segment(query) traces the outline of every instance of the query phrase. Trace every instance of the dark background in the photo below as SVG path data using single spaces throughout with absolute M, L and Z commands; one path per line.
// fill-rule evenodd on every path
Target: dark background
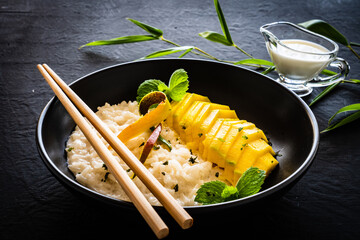
M 119 238 L 128 237 L 136 239 L 143 235 L 150 239 L 156 238 L 136 211 L 125 210 L 84 199 L 68 191 L 53 177 L 43 163 L 37 151 L 35 139 L 35 131 L 38 117 L 45 105 L 54 95 L 36 68 L 36 64 L 47 62 L 68 84 L 84 75 L 104 67 L 137 59 L 157 50 L 171 47 L 165 43 L 158 41 L 78 49 L 81 45 L 94 40 L 106 39 L 129 35 L 145 34 L 142 30 L 124 18 L 130 17 L 162 29 L 166 38 L 183 45 L 195 45 L 221 59 L 238 60 L 247 58 L 235 49 L 201 39 L 197 34 L 206 30 L 221 31 L 212 1 L 176 0 L 90 1 L 0 0 L 0 188 L 0 239 L 71 239 L 77 237 L 87 239 L 115 237 Z M 210 239 L 231 237 L 257 239 L 270 237 L 280 239 L 360 239 L 360 149 L 359 145 L 360 129 L 359 120 L 321 136 L 319 150 L 312 166 L 302 179 L 285 195 L 260 207 L 219 212 L 195 217 L 195 225 L 189 230 L 181 230 L 165 213 L 161 213 L 170 227 L 169 239 L 193 239 L 201 237 Z M 257 58 L 269 59 L 258 28 L 263 24 L 281 20 L 297 23 L 317 18 L 325 20 L 337 28 L 351 41 L 360 42 L 360 1 L 352 0 L 259 1 L 223 0 L 221 4 L 234 42 Z M 312 107 L 321 130 L 326 128 L 328 119 L 341 107 L 360 102 L 360 85 L 343 84 L 330 95 Z M 360 79 L 360 61 L 346 48 L 341 45 L 339 55 L 351 64 L 350 78 Z M 316 89 L 310 96 L 304 99 L 308 104 L 321 90 Z

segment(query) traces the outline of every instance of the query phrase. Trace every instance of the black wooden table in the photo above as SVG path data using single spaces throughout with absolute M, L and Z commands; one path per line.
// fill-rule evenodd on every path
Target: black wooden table
M 235 49 L 210 42 L 199 37 L 198 33 L 206 30 L 221 31 L 212 1 L 172 0 L 140 1 L 89 1 L 1 0 L 0 5 L 0 102 L 0 239 L 71 239 L 77 237 L 88 239 L 115 237 L 119 238 L 128 237 L 136 239 L 143 235 L 149 239 L 156 238 L 136 211 L 125 210 L 84 199 L 70 192 L 53 177 L 43 163 L 37 151 L 35 139 L 35 129 L 39 115 L 45 105 L 54 94 L 36 69 L 36 64 L 46 62 L 68 83 L 90 72 L 112 65 L 137 59 L 155 51 L 171 46 L 159 41 L 78 49 L 81 45 L 90 41 L 145 33 L 125 18 L 129 17 L 157 27 L 164 31 L 164 36 L 182 45 L 195 45 L 221 59 L 238 60 L 247 58 Z M 170 232 L 168 239 L 214 239 L 218 237 L 225 239 L 231 237 L 257 239 L 268 237 L 280 239 L 360 239 L 360 124 L 359 120 L 321 136 L 319 151 L 311 168 L 299 182 L 284 196 L 260 208 L 247 211 L 224 211 L 205 216 L 195 216 L 195 224 L 190 230 L 181 230 L 174 221 L 169 220 Z M 228 0 L 221 3 L 232 37 L 236 43 L 257 58 L 269 59 L 259 29 L 263 24 L 281 20 L 297 23 L 313 19 L 322 19 L 332 24 L 353 42 L 360 42 L 360 2 L 356 0 L 330 1 L 316 0 L 294 1 Z M 334 92 L 312 107 L 320 128 L 326 128 L 328 119 L 341 107 L 360 102 L 360 85 L 342 84 Z M 349 78 L 360 79 L 360 61 L 347 48 L 340 46 L 339 56 L 344 58 L 352 65 Z M 322 89 L 316 89 L 305 101 L 309 103 Z

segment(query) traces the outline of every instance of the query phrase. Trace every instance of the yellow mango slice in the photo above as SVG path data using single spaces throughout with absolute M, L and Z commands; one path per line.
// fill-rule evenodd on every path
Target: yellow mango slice
M 199 130 L 200 126 L 203 122 L 209 115 L 212 111 L 216 109 L 221 110 L 230 110 L 229 106 L 219 104 L 211 103 L 205 103 L 203 107 L 194 120 L 193 124 L 189 128 L 185 130 L 187 134 L 191 134 L 192 136 L 193 141 L 187 144 L 190 149 L 198 150 L 199 148 L 199 142 L 200 138 L 204 135 Z
M 198 130 L 198 135 L 199 137 L 197 138 L 199 146 L 200 154 L 201 152 L 202 154 L 204 145 L 203 144 L 203 139 L 204 141 L 206 135 L 214 124 L 218 118 L 227 118 L 238 119 L 235 111 L 233 110 L 212 110 L 209 115 L 201 124 Z
M 175 130 L 190 149 L 199 151 L 202 157 L 206 160 L 216 164 L 225 170 L 220 178 L 229 182 L 230 184 L 235 185 L 240 177 L 249 167 L 253 166 L 266 171 L 267 176 L 279 163 L 274 157 L 274 152 L 262 130 L 258 129 L 254 124 L 245 120 L 239 120 L 235 112 L 225 105 L 211 103 L 207 97 L 196 94 L 188 94 L 179 102 L 173 102 L 171 114 L 167 118 L 167 124 Z
M 213 125 L 208 132 L 209 133 L 206 133 L 205 137 L 202 143 L 201 143 L 203 147 L 199 149 L 200 153 L 204 159 L 208 159 L 206 157 L 207 151 L 205 152 L 204 146 L 208 146 L 212 140 L 213 138 L 219 130 L 221 126 L 223 123 L 222 119 L 216 119 L 215 123 Z
M 252 128 L 250 129 L 242 129 L 237 136 L 233 144 L 230 148 L 226 156 L 226 161 L 233 165 L 236 165 L 242 154 L 245 147 L 248 143 L 262 138 L 265 136 L 262 130 L 261 130 L 257 128 Z
M 220 141 L 222 140 L 216 139 L 216 138 L 219 134 L 222 135 L 222 133 L 220 132 L 226 131 L 225 128 L 229 128 L 229 122 L 234 119 L 228 118 L 230 119 L 224 118 L 220 118 L 216 120 L 216 121 L 209 131 L 206 135 L 204 140 L 202 143 L 204 147 L 200 153 L 201 153 L 203 158 L 214 163 L 217 163 L 208 159 L 208 153 L 210 145 L 217 140 Z
M 188 143 L 193 141 L 192 138 L 191 130 L 194 122 L 196 118 L 197 118 L 199 113 L 206 104 L 210 104 L 207 102 L 199 101 L 195 101 L 194 103 L 189 110 L 184 116 L 180 122 L 180 126 L 184 126 L 183 133 L 181 131 L 180 136 L 183 139 Z
M 188 97 L 181 101 L 179 107 L 173 113 L 173 127 L 179 134 L 180 132 L 182 127 L 179 123 L 181 119 L 193 103 L 193 102 L 198 101 L 205 101 L 209 102 L 210 101 L 207 97 L 196 94 L 190 94 Z
M 238 173 L 235 178 L 234 172 L 238 161 L 242 161 L 243 157 L 243 154 L 248 147 L 250 143 L 258 140 L 262 141 L 267 144 L 267 140 L 262 130 L 256 128 L 254 124 L 248 122 L 243 124 L 239 124 L 241 131 L 237 128 L 238 133 L 236 135 L 235 140 L 232 140 L 233 142 L 230 147 L 223 144 L 222 146 L 223 148 L 218 151 L 222 154 L 227 151 L 225 158 L 226 159 L 225 164 L 223 177 L 232 184 L 235 185 L 240 176 Z M 229 134 L 229 138 L 234 137 Z
M 190 93 L 186 93 L 186 94 L 181 101 L 177 102 L 178 101 L 172 101 L 171 103 L 172 109 L 171 114 L 169 114 L 168 118 L 166 120 L 167 125 L 170 127 L 174 128 L 173 123 L 174 122 L 173 117 L 175 112 L 177 112 L 178 108 L 181 106 L 184 101 L 188 101 L 187 100 L 190 96 L 191 95 Z
M 152 127 L 158 124 L 167 118 L 171 111 L 171 106 L 167 98 L 165 101 L 160 103 L 157 107 L 148 113 L 138 119 L 138 120 L 131 124 L 118 134 L 118 138 L 123 142 L 125 143 L 132 138 L 137 136 L 142 133 L 148 130 Z
M 228 152 L 230 148 L 233 144 L 238 135 L 240 135 L 240 131 L 244 129 L 248 129 L 255 128 L 255 125 L 252 123 L 245 120 L 239 120 L 242 122 L 237 124 L 232 125 L 230 129 L 228 134 L 226 136 L 222 145 L 220 146 L 218 151 L 217 152 L 219 156 L 225 159 Z
M 258 158 L 253 165 L 253 167 L 256 167 L 260 169 L 265 171 L 266 172 L 266 176 L 268 176 L 271 172 L 278 164 L 278 162 L 271 153 L 272 152 L 269 152 L 264 155 Z
M 172 111 L 171 112 L 166 119 L 166 123 L 169 127 L 173 127 L 173 112 L 176 111 L 176 110 L 179 106 L 180 102 L 174 101 L 172 101 L 171 104 Z M 189 94 L 187 93 L 184 97 L 183 99 L 187 97 L 186 96 Z
M 234 175 L 235 167 L 243 152 L 245 147 L 249 141 L 253 141 L 259 139 L 263 136 L 263 132 L 256 128 L 254 124 L 248 122 L 241 125 L 236 130 L 232 128 L 232 133 L 229 134 L 228 139 L 222 147 L 222 150 L 219 150 L 220 154 L 222 154 L 222 158 L 225 154 L 225 165 L 224 170 L 223 177 L 232 184 L 237 184 L 234 181 Z M 239 129 L 240 127 L 243 127 L 240 132 Z
M 253 166 L 255 162 L 258 158 L 266 153 L 270 152 L 271 154 L 275 154 L 274 153 L 271 147 L 266 141 L 262 139 L 258 139 L 258 140 L 253 141 L 246 144 L 243 149 L 243 153 L 240 158 L 236 164 L 234 172 L 234 181 L 240 177 L 249 167 Z
M 179 133 L 180 137 L 184 140 L 186 140 L 186 135 L 185 130 L 191 126 L 189 125 L 192 125 L 194 118 L 195 118 L 205 102 L 209 102 L 209 99 L 204 99 L 204 101 L 195 101 L 184 114 L 181 118 L 179 122 L 180 127 L 180 131 Z
M 234 182 L 234 177 L 235 165 L 231 164 L 230 164 L 227 162 L 225 162 L 225 166 L 224 171 L 222 177 L 232 185 L 235 186 L 236 184 L 236 182 Z
M 209 139 L 207 135 L 204 141 L 204 152 L 203 156 L 205 156 L 207 160 L 218 165 L 220 167 L 224 168 L 225 166 L 225 158 L 221 158 L 218 153 L 221 145 L 226 142 L 225 141 L 226 137 L 230 130 L 232 126 L 242 122 L 239 120 L 233 121 L 229 120 L 224 119 L 226 120 L 217 119 L 223 122 L 216 134 L 207 144 L 206 140 Z
M 221 145 L 218 151 L 214 151 L 213 154 L 218 155 L 213 157 L 215 158 L 216 157 L 225 160 L 218 160 L 220 161 L 224 161 L 224 172 L 222 177 L 226 180 L 231 184 L 235 186 L 236 183 L 233 182 L 234 176 L 235 164 L 230 164 L 229 162 L 225 161 L 227 155 L 230 149 L 235 142 L 237 138 L 238 135 L 242 135 L 244 133 L 239 133 L 244 129 L 250 129 L 255 128 L 254 124 L 245 120 L 239 120 L 242 122 L 237 124 L 232 125 L 229 131 L 224 140 L 225 140 Z

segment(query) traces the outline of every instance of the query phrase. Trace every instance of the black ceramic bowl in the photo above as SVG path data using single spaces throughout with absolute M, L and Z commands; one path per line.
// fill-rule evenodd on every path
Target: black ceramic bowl
M 297 181 L 311 165 L 317 151 L 319 140 L 318 126 L 315 117 L 307 105 L 298 97 L 280 84 L 265 76 L 250 70 L 231 65 L 208 61 L 189 59 L 160 59 L 156 60 L 141 61 L 116 65 L 100 70 L 85 76 L 72 83 L 71 87 L 94 111 L 105 103 L 115 104 L 125 100 L 135 100 L 137 88 L 145 79 L 159 79 L 167 83 L 171 75 L 176 69 L 183 68 L 188 72 L 190 84 L 189 91 L 208 96 L 212 102 L 228 105 L 237 112 L 239 118 L 253 122 L 267 134 L 275 151 L 280 151 L 281 156 L 278 157 L 279 165 L 266 180 L 261 191 L 253 196 L 220 204 L 201 206 L 185 207 L 191 211 L 199 211 L 245 205 L 259 202 L 269 197 L 285 191 Z M 76 182 L 74 176 L 67 167 L 65 148 L 66 141 L 76 125 L 56 97 L 52 98 L 46 106 L 40 116 L 37 128 L 37 141 L 39 152 L 47 167 L 60 181 L 70 188 L 102 201 L 125 207 L 132 207 L 132 203 L 108 197 L 87 188 Z

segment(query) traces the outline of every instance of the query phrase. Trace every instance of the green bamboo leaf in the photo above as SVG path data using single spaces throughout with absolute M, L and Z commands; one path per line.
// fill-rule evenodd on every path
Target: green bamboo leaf
M 315 97 L 309 105 L 310 106 L 311 106 L 322 98 L 330 92 L 337 86 L 342 82 L 340 81 L 335 83 L 331 85 L 330 85 L 326 88 L 318 95 Z
M 210 31 L 207 31 L 199 33 L 199 37 L 200 36 L 208 40 L 219 43 L 223 44 L 227 46 L 232 46 L 233 44 L 233 43 L 228 41 L 228 39 L 221 34 L 220 34 L 216 32 Z
M 360 110 L 352 114 L 338 122 L 330 126 L 322 131 L 321 133 L 327 132 L 331 130 L 335 129 L 339 127 L 354 121 L 360 118 Z
M 80 48 L 82 48 L 86 46 L 91 46 L 108 45 L 121 44 L 138 42 L 154 40 L 155 40 L 159 39 L 151 35 L 133 35 L 131 36 L 127 36 L 116 38 L 111 39 L 107 40 L 100 40 L 91 42 L 81 46 Z
M 262 72 L 261 73 L 265 75 L 275 70 L 276 69 L 275 66 L 272 66 L 268 68 L 264 71 Z
M 332 121 L 338 114 L 350 111 L 359 111 L 360 109 L 360 103 L 356 103 L 358 104 L 347 105 L 349 106 L 344 107 L 339 110 L 329 119 L 328 124 L 329 125 L 330 125 Z
M 237 62 L 234 64 L 250 65 L 254 66 L 258 66 L 258 65 L 270 67 L 274 66 L 275 65 L 271 62 L 263 59 L 257 59 L 252 58 L 248 59 L 245 59 Z
M 177 47 L 165 49 L 158 51 L 152 53 L 142 58 L 142 59 L 146 59 L 159 57 L 172 54 L 183 51 L 188 51 L 190 48 L 190 51 L 194 49 L 194 46 L 180 46 L 182 47 Z
M 182 58 L 183 57 L 187 54 L 193 50 L 193 48 L 190 48 L 188 49 L 177 58 Z
M 229 31 L 227 26 L 225 18 L 221 9 L 220 4 L 218 0 L 214 0 L 214 3 L 215 7 L 222 30 L 224 34 L 224 35 L 228 41 L 229 42 L 232 44 L 233 44 L 233 42 Z
M 127 20 L 128 20 L 140 27 L 149 33 L 153 36 L 158 38 L 162 36 L 163 35 L 163 31 L 159 29 L 154 27 L 138 21 L 130 18 L 127 18 Z
M 321 73 L 328 76 L 332 76 L 337 74 L 337 73 L 327 69 L 324 69 Z
M 302 23 L 297 24 L 309 30 L 322 35 L 331 39 L 336 42 L 337 42 L 346 46 L 349 46 L 349 42 L 345 36 L 341 34 L 338 30 L 326 22 L 322 20 L 317 19 L 313 19 Z
M 349 79 L 349 82 L 356 83 L 356 84 L 360 84 L 360 80 L 356 79 Z
M 353 46 L 360 47 L 360 43 L 352 42 L 350 42 L 350 45 Z
M 348 80 L 342 80 L 343 83 L 360 84 L 360 80 L 356 79 L 350 79 Z

